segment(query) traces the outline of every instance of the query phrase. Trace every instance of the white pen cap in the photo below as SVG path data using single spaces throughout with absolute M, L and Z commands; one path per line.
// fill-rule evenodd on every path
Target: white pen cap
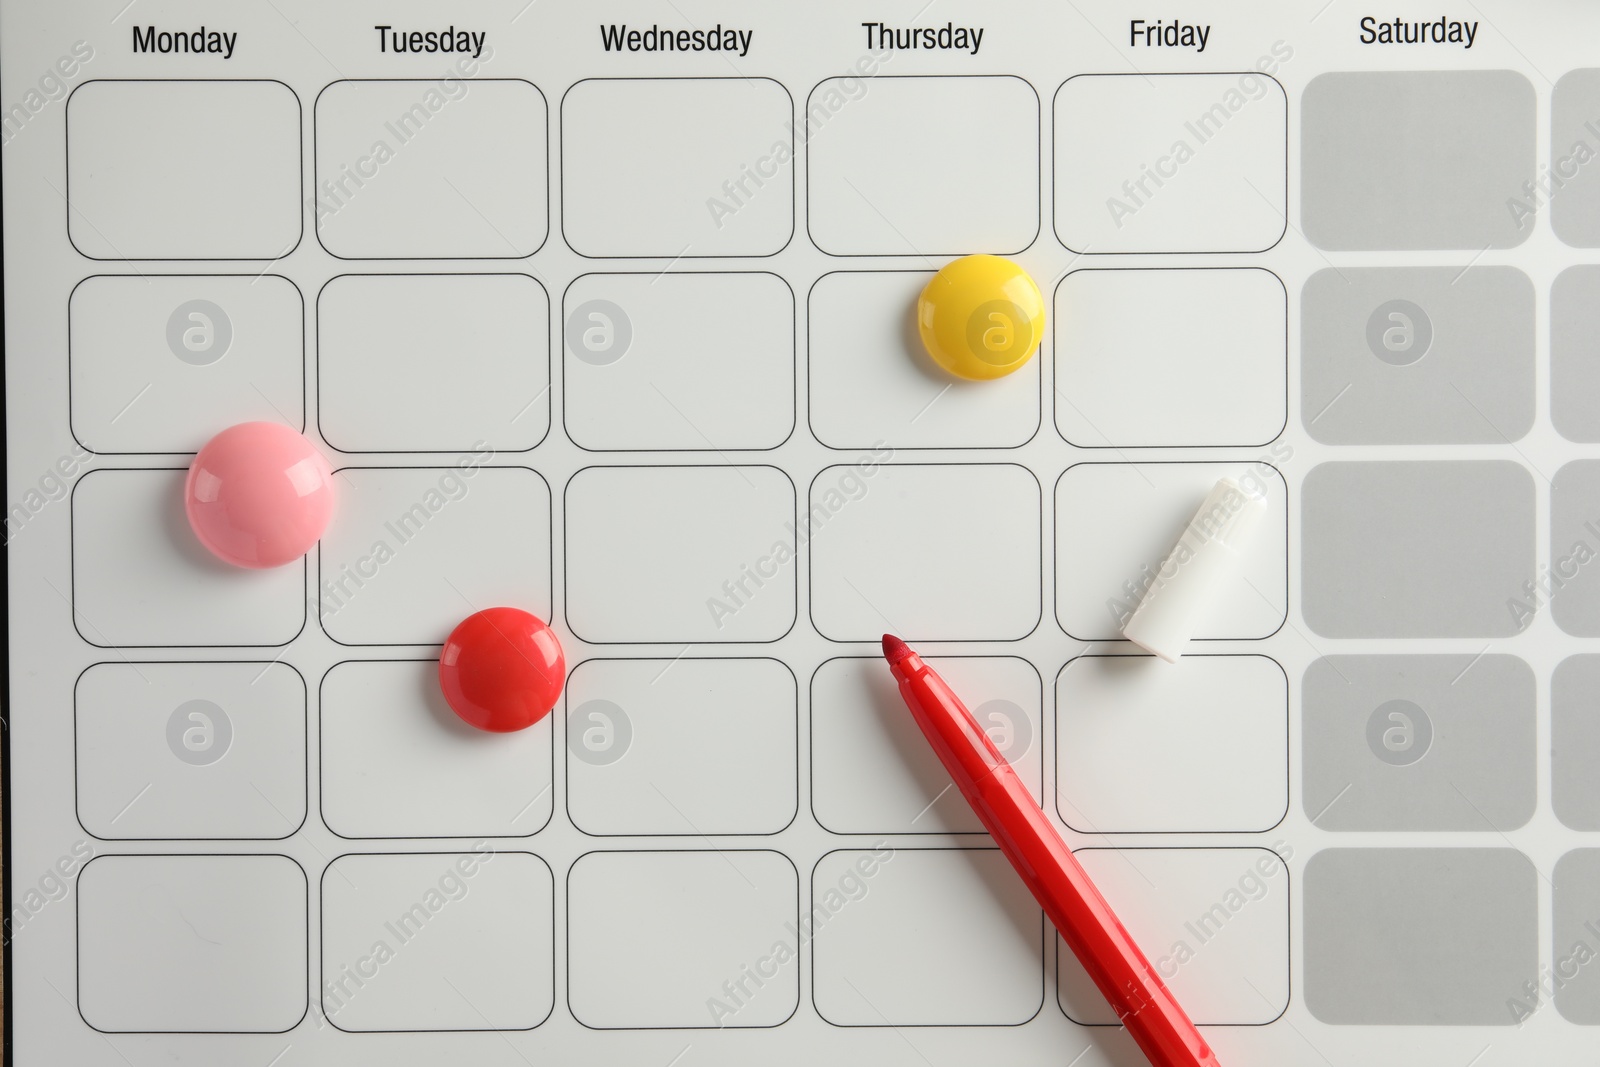
M 1216 483 L 1171 552 L 1167 555 L 1123 630 L 1124 637 L 1166 661 L 1174 662 L 1182 655 L 1199 624 L 1213 608 L 1218 592 L 1227 577 L 1237 572 L 1238 564 L 1268 511 L 1264 499 L 1246 492 L 1231 478 L 1223 478 Z

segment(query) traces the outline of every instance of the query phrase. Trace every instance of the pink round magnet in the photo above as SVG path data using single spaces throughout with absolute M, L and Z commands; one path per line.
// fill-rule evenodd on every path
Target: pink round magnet
M 334 503 L 330 466 L 309 440 L 286 426 L 261 421 L 235 425 L 214 436 L 198 453 L 189 470 L 185 490 L 186 515 L 195 534 L 206 548 L 227 563 L 249 568 L 277 567 L 303 557 L 321 536 L 331 519 Z

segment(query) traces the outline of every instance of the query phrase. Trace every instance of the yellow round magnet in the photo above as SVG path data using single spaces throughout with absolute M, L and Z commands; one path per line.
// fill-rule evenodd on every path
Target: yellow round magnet
M 984 380 L 1000 378 L 1025 366 L 1042 341 L 1046 320 L 1044 300 L 1036 284 L 1022 267 L 1003 257 L 979 254 L 956 259 L 938 271 L 918 297 L 917 319 L 921 340 L 932 359 L 947 371 L 962 378 Z

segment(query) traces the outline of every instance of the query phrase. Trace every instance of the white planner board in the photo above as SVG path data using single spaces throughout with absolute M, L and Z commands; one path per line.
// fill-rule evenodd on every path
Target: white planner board
M 876 651 L 885 630 L 911 639 L 967 698 L 1229 1066 L 1587 1063 L 1600 1017 L 1600 427 L 1600 13 L 1582 3 L 1487 3 L 1383 14 L 1323 0 L 1139 12 L 1115 3 L 720 4 L 701 0 L 41 4 L 1 1 L 9 622 L 6 839 L 6 1056 L 19 1067 L 625 1064 L 1138 1064 L 1141 1060 L 915 734 Z M 303 565 L 236 572 L 205 556 L 182 519 L 182 470 L 212 433 L 250 419 L 302 429 L 337 468 L 337 517 Z M 919 353 L 911 309 L 930 272 L 967 252 L 1012 254 L 1041 284 L 1052 321 L 1036 359 L 1000 382 L 953 382 Z M 1119 622 L 1211 483 L 1226 474 L 1268 497 L 1271 519 L 1185 660 L 1167 667 L 1118 640 Z M 562 703 L 526 733 L 477 735 L 444 707 L 431 673 L 443 636 L 470 611 L 501 603 L 551 619 L 571 668 Z

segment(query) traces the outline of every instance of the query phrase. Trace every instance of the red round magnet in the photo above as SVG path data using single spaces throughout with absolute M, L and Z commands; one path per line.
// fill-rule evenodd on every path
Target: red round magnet
M 511 732 L 527 728 L 542 719 L 554 707 L 563 686 L 565 673 L 564 654 L 556 634 L 538 617 L 517 608 L 497 607 L 476 612 L 457 625 L 446 641 L 439 662 L 439 682 L 447 703 L 463 721 L 481 730 L 496 732 Z

